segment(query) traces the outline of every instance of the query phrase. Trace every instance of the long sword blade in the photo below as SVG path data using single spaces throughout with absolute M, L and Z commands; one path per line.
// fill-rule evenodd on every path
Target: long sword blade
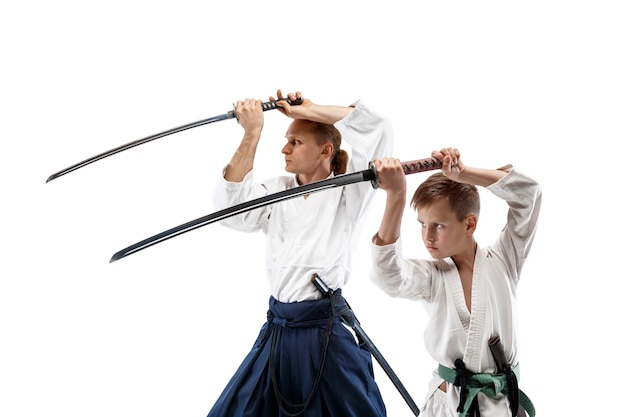
M 375 168 L 371 162 L 369 169 L 348 174 L 339 175 L 328 179 L 307 184 L 268 195 L 229 207 L 180 225 L 143 240 L 117 252 L 112 256 L 110 263 L 131 255 L 149 247 L 190 231 L 251 210 L 296 197 L 317 192 L 324 190 L 361 182 L 370 181 L 374 189 L 378 187 L 377 175 Z M 434 157 L 402 163 L 406 175 L 441 168 L 441 162 Z
M 74 171 L 92 163 L 118 153 L 149 142 L 167 136 L 197 127 L 219 121 L 236 118 L 236 114 L 234 109 L 224 114 L 212 117 L 195 122 L 187 124 L 127 143 L 118 147 L 106 151 L 75 164 L 51 175 L 46 182 L 50 181 Z M 301 104 L 302 100 L 300 99 L 294 101 L 284 98 L 273 101 L 269 101 L 262 104 L 263 111 L 274 109 L 277 107 L 276 102 L 282 100 L 288 101 L 292 105 L 296 105 Z
M 363 340 L 368 349 L 392 382 L 416 417 L 420 414 L 420 410 L 399 378 L 393 370 L 382 354 L 374 344 L 373 342 L 361 327 L 359 322 L 355 318 L 353 329 L 362 341 Z
M 349 311 L 341 315 L 341 319 L 343 323 L 351 327 L 357 335 L 359 340 L 363 342 L 372 355 L 383 369 L 416 417 L 420 412 L 418 407 L 402 383 L 397 375 L 393 370 L 382 354 L 362 328 L 351 307 L 348 305 Z M 332 297 L 331 290 L 317 273 L 312 276 L 311 281 L 322 294 L 327 297 Z

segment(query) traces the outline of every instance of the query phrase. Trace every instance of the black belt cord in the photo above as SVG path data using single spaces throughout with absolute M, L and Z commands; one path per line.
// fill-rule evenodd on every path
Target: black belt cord
M 457 412 L 462 412 L 468 395 L 467 380 L 474 374 L 467 369 L 462 359 L 455 359 L 456 376 L 453 385 L 460 387 L 460 399 Z M 475 396 L 468 410 L 467 417 L 480 417 L 480 413 L 477 400 L 479 396 Z
M 455 364 L 456 376 L 453 385 L 460 387 L 460 398 L 457 412 L 462 412 L 468 394 L 467 381 L 474 373 L 468 370 L 467 369 L 462 359 L 455 359 Z M 517 414 L 524 411 L 520 411 L 519 402 L 519 390 L 517 378 L 515 374 L 511 368 L 508 365 L 504 372 L 507 382 L 507 395 L 512 416 L 515 417 L 519 415 L 524 416 L 525 414 Z M 475 396 L 468 410 L 467 417 L 480 417 L 480 413 L 478 405 L 478 396 Z

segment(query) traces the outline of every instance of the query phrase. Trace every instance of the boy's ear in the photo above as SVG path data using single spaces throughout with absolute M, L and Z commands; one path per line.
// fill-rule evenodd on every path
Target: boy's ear
M 476 229 L 477 223 L 477 216 L 473 214 L 469 214 L 465 219 L 466 229 L 468 233 L 473 234 Z

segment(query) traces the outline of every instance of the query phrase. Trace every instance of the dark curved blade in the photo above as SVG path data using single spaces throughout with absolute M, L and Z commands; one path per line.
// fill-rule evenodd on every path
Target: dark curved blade
M 300 186 L 275 193 L 230 207 L 196 219 L 165 231 L 132 245 L 114 254 L 109 262 L 111 263 L 171 238 L 175 237 L 190 231 L 242 213 L 278 202 L 327 189 L 364 181 L 375 181 L 376 177 L 376 172 L 370 169 L 354 173 L 341 175 L 328 179 Z
M 118 153 L 154 140 L 180 132 L 197 127 L 219 121 L 228 119 L 237 118 L 234 109 L 224 114 L 205 119 L 178 127 L 137 140 L 128 143 L 91 157 L 53 174 L 47 179 L 46 183 L 59 177 L 74 171 L 92 163 Z M 285 100 L 294 105 L 301 104 L 302 100 L 300 99 L 293 101 L 284 98 L 273 101 L 262 103 L 263 111 L 271 110 L 276 108 L 276 101 Z
M 369 169 L 352 173 L 340 175 L 328 179 L 307 184 L 275 193 L 230 207 L 196 219 L 143 240 L 117 252 L 111 257 L 111 263 L 169 239 L 190 231 L 251 210 L 296 197 L 328 189 L 365 181 L 370 181 L 375 189 L 379 186 L 375 166 L 370 162 Z M 414 173 L 439 169 L 442 165 L 440 161 L 434 158 L 427 158 L 402 163 L 403 168 L 406 175 Z
M 87 165 L 115 154 L 157 139 L 186 130 L 214 122 L 234 117 L 227 114 L 217 116 L 191 123 L 175 128 L 137 140 L 128 143 L 91 157 L 51 175 L 46 182 L 53 180 L 59 177 L 81 168 Z

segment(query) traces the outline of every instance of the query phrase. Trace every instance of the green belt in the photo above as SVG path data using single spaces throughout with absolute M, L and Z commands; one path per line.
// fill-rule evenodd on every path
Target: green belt
M 476 395 L 480 392 L 490 397 L 494 398 L 500 393 L 507 395 L 508 391 L 506 374 L 497 374 L 480 373 L 472 375 L 466 379 L 467 383 L 468 394 L 463 408 L 459 413 L 459 417 L 466 417 L 468 411 Z M 528 396 L 521 390 L 519 390 L 519 403 L 529 415 L 531 417 L 535 417 L 535 408 Z M 448 382 L 453 383 L 455 382 L 457 374 L 456 370 L 439 364 L 438 372 L 441 377 Z M 512 369 L 519 380 L 519 365 L 515 365 Z

